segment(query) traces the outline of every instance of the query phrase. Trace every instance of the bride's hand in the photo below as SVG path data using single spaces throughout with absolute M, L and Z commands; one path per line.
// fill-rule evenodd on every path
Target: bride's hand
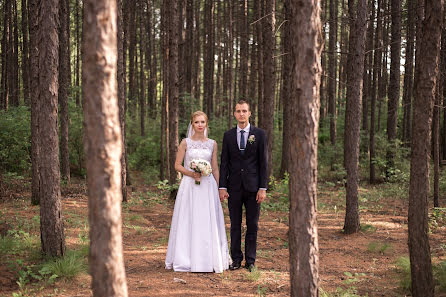
M 195 181 L 200 181 L 201 175 L 201 174 L 197 172 L 193 172 L 191 176 L 191 177 L 195 179 Z

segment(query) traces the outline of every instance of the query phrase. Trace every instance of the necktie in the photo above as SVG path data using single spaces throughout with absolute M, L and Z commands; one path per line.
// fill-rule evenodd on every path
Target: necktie
M 240 149 L 243 155 L 245 148 L 245 144 L 244 135 L 245 131 L 243 130 L 241 130 L 240 133 L 241 133 L 240 142 Z

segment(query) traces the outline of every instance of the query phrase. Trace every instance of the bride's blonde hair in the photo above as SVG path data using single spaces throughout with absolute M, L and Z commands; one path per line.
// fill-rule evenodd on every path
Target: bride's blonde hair
M 206 126 L 205 135 L 209 135 L 208 118 L 206 114 L 202 111 L 196 111 L 191 114 L 191 116 L 190 125 L 193 126 L 193 122 L 195 118 L 199 116 L 203 116 L 204 117 L 206 122 Z
M 196 111 L 192 113 L 190 123 L 192 124 L 194 120 L 197 116 L 202 116 L 204 117 L 206 121 L 206 125 L 208 125 L 208 118 L 206 114 L 202 111 Z

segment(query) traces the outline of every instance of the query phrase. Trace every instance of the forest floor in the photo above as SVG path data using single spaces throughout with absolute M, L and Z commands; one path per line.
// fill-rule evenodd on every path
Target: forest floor
M 134 184 L 128 203 L 123 206 L 123 239 L 125 264 L 129 296 L 288 296 L 290 291 L 287 230 L 288 226 L 287 200 L 283 187 L 269 194 L 268 201 L 262 208 L 259 225 L 257 261 L 258 270 L 250 273 L 244 269 L 217 274 L 211 273 L 182 273 L 165 270 L 164 263 L 174 202 L 168 199 L 168 192 L 154 185 L 144 185 L 141 178 Z M 404 274 L 398 270 L 398 258 L 408 256 L 407 237 L 407 215 L 408 201 L 397 197 L 394 193 L 396 185 L 360 186 L 360 198 L 361 232 L 353 235 L 345 235 L 341 232 L 344 221 L 345 189 L 332 183 L 321 182 L 318 187 L 318 212 L 320 296 L 404 296 L 411 295 L 399 285 L 404 279 Z M 4 183 L 0 198 L 0 227 L 24 231 L 14 233 L 18 236 L 25 236 L 32 242 L 26 250 L 14 253 L 0 250 L 0 296 L 35 296 L 93 296 L 90 287 L 90 276 L 84 272 L 69 280 L 37 281 L 32 278 L 34 263 L 38 263 L 39 237 L 39 208 L 30 206 L 29 181 L 15 179 Z M 88 204 L 85 181 L 73 180 L 71 184 L 62 187 L 63 215 L 65 219 L 65 231 L 67 250 L 77 250 L 88 245 Z M 446 215 L 433 218 L 431 213 L 431 228 L 430 239 L 433 263 L 446 260 Z M 227 203 L 223 203 L 227 230 L 230 226 Z M 446 296 L 436 288 L 437 296 Z M 399 191 L 407 191 L 404 186 L 400 186 Z M 446 199 L 441 199 L 441 205 L 446 205 Z M 28 274 L 30 280 L 25 280 Z

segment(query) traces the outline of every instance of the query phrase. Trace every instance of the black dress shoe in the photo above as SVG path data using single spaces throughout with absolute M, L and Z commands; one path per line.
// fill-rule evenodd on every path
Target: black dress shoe
M 241 262 L 237 262 L 235 261 L 229 266 L 229 270 L 236 270 L 240 268 L 241 266 Z
M 255 269 L 255 265 L 253 264 L 246 264 L 245 267 L 249 272 L 251 272 Z

